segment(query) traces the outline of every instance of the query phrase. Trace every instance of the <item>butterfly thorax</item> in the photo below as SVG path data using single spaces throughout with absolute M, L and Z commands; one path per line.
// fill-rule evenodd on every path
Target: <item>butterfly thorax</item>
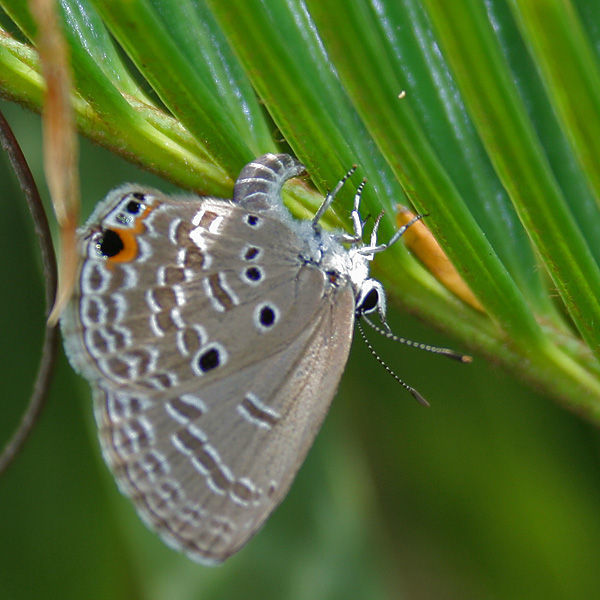
M 310 262 L 314 264 L 324 272 L 332 284 L 339 286 L 349 283 L 352 287 L 355 298 L 358 298 L 361 288 L 369 276 L 369 261 L 367 257 L 358 253 L 356 247 L 346 248 L 340 241 L 340 234 L 323 231 L 313 233 L 318 243 L 318 251 Z

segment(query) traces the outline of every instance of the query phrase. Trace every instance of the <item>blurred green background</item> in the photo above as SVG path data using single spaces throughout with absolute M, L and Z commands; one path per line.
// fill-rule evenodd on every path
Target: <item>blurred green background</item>
M 154 599 L 271 598 L 291 599 L 406 598 L 592 598 L 600 595 L 600 503 L 599 438 L 593 427 L 516 382 L 505 371 L 478 357 L 468 366 L 375 339 L 375 345 L 390 366 L 431 400 L 431 409 L 422 408 L 381 369 L 357 338 L 342 383 L 325 424 L 288 497 L 261 532 L 237 555 L 218 568 L 204 568 L 170 550 L 142 525 L 129 502 L 120 496 L 99 454 L 88 385 L 74 374 L 61 354 L 48 405 L 26 448 L 0 482 L 0 598 Z M 38 360 L 44 313 L 39 261 L 24 201 L 3 156 L 0 232 L 2 274 L 0 367 L 3 384 L 0 406 L 0 441 L 8 439 L 27 401 Z M 109 189 L 124 181 L 141 181 L 169 190 L 173 188 L 82 139 L 81 176 L 85 216 Z M 1 107 L 12 124 L 44 193 L 39 117 L 3 101 Z M 398 334 L 427 342 L 456 346 L 451 340 L 392 307 L 389 323 Z

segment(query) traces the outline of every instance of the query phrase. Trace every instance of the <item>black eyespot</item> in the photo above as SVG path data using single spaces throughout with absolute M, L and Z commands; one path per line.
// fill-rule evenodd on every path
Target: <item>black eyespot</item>
M 259 218 L 255 215 L 247 215 L 246 220 L 247 224 L 254 227 L 254 226 L 258 225 L 259 221 Z
M 215 348 L 211 348 L 205 352 L 199 357 L 198 362 L 199 367 L 202 372 L 206 372 L 211 370 L 219 366 L 221 361 L 219 351 Z
M 137 215 L 140 211 L 142 206 L 140 202 L 134 201 L 133 200 L 128 202 L 125 208 L 126 212 L 133 215 Z
M 359 308 L 360 312 L 367 313 L 373 311 L 377 306 L 379 301 L 379 297 L 378 293 L 376 289 L 371 289 L 367 294 L 363 300 Z
M 263 326 L 268 327 L 272 326 L 275 321 L 275 312 L 270 307 L 266 306 L 260 310 L 259 317 L 260 322 Z
M 119 234 L 113 230 L 107 228 L 103 233 L 97 244 L 98 251 L 105 257 L 110 258 L 115 256 L 124 249 L 124 244 Z
M 246 268 L 245 274 L 248 279 L 252 281 L 257 281 L 261 279 L 262 275 L 261 271 L 257 268 L 255 267 L 251 267 L 247 269 Z
M 244 259 L 247 260 L 251 260 L 255 258 L 258 254 L 259 252 L 258 248 L 254 247 L 249 247 L 246 251 L 244 255 Z

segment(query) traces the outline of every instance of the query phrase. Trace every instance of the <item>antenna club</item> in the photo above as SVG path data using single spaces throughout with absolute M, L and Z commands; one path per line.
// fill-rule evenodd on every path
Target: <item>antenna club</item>
M 410 388 L 409 390 L 413 397 L 423 406 L 427 408 L 431 407 L 430 403 L 417 391 L 413 388 Z

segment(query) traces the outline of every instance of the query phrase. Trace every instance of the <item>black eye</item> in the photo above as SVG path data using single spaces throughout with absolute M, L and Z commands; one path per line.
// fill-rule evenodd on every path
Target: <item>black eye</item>
M 142 206 L 140 202 L 134 201 L 133 200 L 128 202 L 125 208 L 126 212 L 133 215 L 137 215 L 140 211 Z
M 206 372 L 215 368 L 219 366 L 220 362 L 220 355 L 218 349 L 212 348 L 205 352 L 199 357 L 198 362 L 199 367 L 202 372 Z
M 259 221 L 259 218 L 255 215 L 247 215 L 246 220 L 247 224 L 250 226 L 254 226 L 258 225 Z
M 113 230 L 107 228 L 103 233 L 97 244 L 98 251 L 104 256 L 110 258 L 115 256 L 124 249 L 124 244 L 119 234 Z
M 378 305 L 379 299 L 379 295 L 376 289 L 371 289 L 367 294 L 358 308 L 361 313 L 368 313 L 374 310 Z

